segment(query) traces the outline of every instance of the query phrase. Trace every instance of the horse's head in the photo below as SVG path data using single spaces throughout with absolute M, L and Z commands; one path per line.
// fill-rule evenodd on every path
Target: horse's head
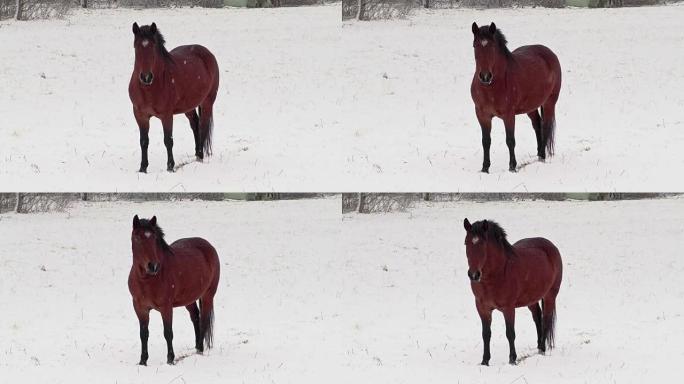
M 485 85 L 490 85 L 494 80 L 494 73 L 498 63 L 510 56 L 510 53 L 506 47 L 507 42 L 504 36 L 493 22 L 488 26 L 479 27 L 474 21 L 472 27 L 474 38 L 473 44 L 476 64 L 476 73 L 480 82 Z
M 154 70 L 158 68 L 157 63 L 169 55 L 164 46 L 165 41 L 154 22 L 150 26 L 146 25 L 139 27 L 137 23 L 134 23 L 132 28 L 134 36 L 135 62 L 135 69 L 138 73 L 140 82 L 144 85 L 151 85 L 154 79 Z
M 471 224 L 466 217 L 464 220 L 464 227 L 466 231 L 465 245 L 466 247 L 466 254 L 468 262 L 468 276 L 472 282 L 479 282 L 482 276 L 482 270 L 487 260 L 487 239 L 488 221 L 486 220 Z
M 150 219 L 139 219 L 136 214 L 133 219 L 133 226 L 131 238 L 133 257 L 133 263 L 137 266 L 139 270 L 149 275 L 156 275 L 160 270 L 164 253 L 169 248 L 164 239 L 164 234 L 161 228 L 157 224 L 155 215 Z

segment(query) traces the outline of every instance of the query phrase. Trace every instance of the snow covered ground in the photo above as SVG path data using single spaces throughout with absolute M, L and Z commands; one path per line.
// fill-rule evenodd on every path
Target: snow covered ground
M 344 21 L 342 29 L 342 43 L 344 47 L 344 81 L 343 126 L 349 142 L 344 167 L 346 190 L 383 191 L 573 191 L 615 190 L 622 191 L 675 191 L 684 189 L 684 178 L 674 178 L 672 172 L 684 168 L 681 146 L 684 141 L 684 80 L 680 70 L 684 57 L 684 31 L 679 27 L 684 14 L 684 4 L 666 6 L 613 9 L 496 9 L 416 10 L 408 19 L 370 22 Z M 521 45 L 541 43 L 556 51 L 563 69 L 563 87 L 557 107 L 557 155 L 545 164 L 536 162 L 535 137 L 527 115 L 516 119 L 516 151 L 519 165 L 530 163 L 515 174 L 508 173 L 508 153 L 502 121 L 495 119 L 492 134 L 492 164 L 489 175 L 479 173 L 482 162 L 481 136 L 469 90 L 474 69 L 471 24 L 474 20 L 483 25 L 494 21 L 507 37 L 511 50 Z
M 0 215 L 0 345 L 0 374 L 5 382 L 58 383 L 374 383 L 642 383 L 682 376 L 681 324 L 684 313 L 683 260 L 679 249 L 684 231 L 684 199 L 613 202 L 424 203 L 405 213 L 340 215 L 340 197 L 330 199 L 272 202 L 230 202 L 78 203 L 64 213 Z M 508 230 L 510 239 L 540 235 L 555 242 L 563 254 L 564 280 L 558 299 L 557 348 L 547 356 L 536 355 L 534 325 L 526 308 L 518 310 L 516 330 L 518 355 L 525 358 L 515 367 L 507 365 L 508 352 L 502 315 L 494 315 L 491 367 L 478 366 L 481 356 L 480 326 L 466 274 L 462 219 L 496 219 Z M 199 234 L 215 244 L 222 262 L 222 279 L 216 298 L 215 348 L 203 356 L 193 354 L 193 330 L 184 308 L 175 309 L 174 344 L 179 361 L 173 366 L 165 365 L 165 347 L 160 316 L 154 311 L 150 323 L 150 366 L 137 367 L 140 349 L 137 323 L 126 284 L 131 261 L 130 236 L 131 217 L 136 213 L 146 217 L 156 214 L 169 240 Z
M 320 382 L 332 372 L 338 372 L 345 350 L 336 346 L 339 312 L 337 293 L 344 289 L 340 283 L 341 254 L 338 243 L 340 224 L 340 197 L 330 199 L 274 202 L 213 202 L 99 203 L 77 204 L 66 213 L 0 215 L 0 375 L 2 383 L 229 383 Z M 192 325 L 185 309 L 176 308 L 174 318 L 174 345 L 177 357 L 187 356 L 172 367 L 165 364 L 166 350 L 160 315 L 156 312 L 151 315 L 148 368 L 137 366 L 140 350 L 137 319 L 132 308 L 127 282 L 131 262 L 130 239 L 131 220 L 135 213 L 147 218 L 155 213 L 169 240 L 200 234 L 215 245 L 221 258 L 222 277 L 216 298 L 215 347 L 203 356 L 193 354 L 194 338 Z
M 381 383 L 618 383 L 673 382 L 684 373 L 681 326 L 684 314 L 684 288 L 680 282 L 684 272 L 681 244 L 684 237 L 684 199 L 612 202 L 516 202 L 476 203 L 470 202 L 422 205 L 405 213 L 378 215 L 344 215 L 343 235 L 346 255 L 342 298 L 344 330 L 340 336 L 350 343 L 343 364 L 351 379 L 346 382 Z M 503 317 L 498 311 L 493 317 L 491 367 L 481 367 L 482 346 L 480 324 L 466 273 L 467 265 L 463 242 L 465 235 L 462 224 L 464 216 L 472 220 L 495 219 L 508 231 L 509 239 L 514 241 L 524 237 L 543 236 L 553 241 L 561 251 L 564 263 L 564 278 L 557 301 L 557 348 L 545 357 L 536 353 L 536 334 L 531 316 L 526 308 L 518 309 L 516 319 L 516 345 L 519 357 L 528 356 L 516 366 L 508 366 L 508 348 Z
M 300 191 L 334 190 L 343 156 L 339 143 L 341 135 L 338 106 L 340 3 L 323 6 L 269 9 L 150 9 L 79 10 L 64 19 L 26 22 L 4 21 L 0 23 L 2 50 L 0 66 L 0 190 L 11 191 Z M 160 121 L 153 118 L 150 133 L 148 175 L 138 175 L 140 156 L 138 133 L 127 91 L 134 58 L 131 25 L 135 21 L 142 25 L 155 21 L 166 38 L 168 49 L 182 44 L 201 43 L 216 55 L 220 69 L 221 84 L 214 110 L 214 156 L 203 164 L 191 162 L 173 174 L 166 173 L 166 154 Z M 194 161 L 194 142 L 186 116 L 180 115 L 174 119 L 174 129 L 176 164 Z

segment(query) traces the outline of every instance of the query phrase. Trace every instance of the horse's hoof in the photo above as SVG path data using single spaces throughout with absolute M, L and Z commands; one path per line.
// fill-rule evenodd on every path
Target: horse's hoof
M 147 365 L 146 361 L 141 361 L 137 364 L 143 366 L 147 366 Z
M 510 166 L 509 169 L 510 172 L 515 173 L 517 172 L 516 166 Z
M 487 174 L 489 173 L 489 169 L 487 168 L 482 168 L 481 173 L 487 173 Z
M 147 169 L 142 167 L 139 169 L 139 173 L 147 173 Z
M 487 366 L 489 366 L 489 362 L 487 361 L 482 361 L 480 365 Z
M 516 358 L 513 358 L 513 357 L 509 359 L 509 364 L 512 365 L 517 365 L 517 363 Z
M 175 365 L 174 358 L 168 358 L 167 360 L 167 364 L 170 365 Z
M 167 167 L 167 171 L 171 173 L 175 172 L 174 165 L 171 165 Z

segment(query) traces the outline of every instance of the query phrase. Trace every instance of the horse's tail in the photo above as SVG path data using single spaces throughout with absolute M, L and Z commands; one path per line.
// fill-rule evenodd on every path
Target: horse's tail
M 546 336 L 546 346 L 548 350 L 555 348 L 555 334 L 556 312 L 555 305 L 551 312 L 550 316 L 544 319 L 544 324 Z M 542 301 L 542 305 L 544 305 L 544 301 Z
M 206 156 L 211 156 L 212 152 L 212 144 L 213 122 L 213 116 L 209 116 L 208 120 L 204 126 L 201 126 L 200 129 L 203 140 L 202 147 L 203 145 L 203 151 Z
M 546 149 L 546 154 L 550 157 L 554 156 L 555 148 L 555 129 L 556 127 L 555 114 L 548 116 L 548 120 L 544 112 L 544 108 L 542 106 L 541 110 L 542 118 L 542 135 Z
M 204 342 L 206 349 L 211 349 L 213 346 L 213 335 L 214 313 L 214 309 L 212 308 L 209 313 L 206 319 L 204 319 Z

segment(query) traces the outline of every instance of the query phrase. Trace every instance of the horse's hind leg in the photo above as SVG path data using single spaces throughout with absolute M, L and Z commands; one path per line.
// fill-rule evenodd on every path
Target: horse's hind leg
M 545 155 L 544 148 L 542 140 L 542 120 L 538 110 L 535 109 L 533 112 L 528 113 L 528 116 L 531 120 L 533 128 L 535 132 L 537 143 L 537 155 L 540 160 L 545 160 Z
M 167 150 L 167 170 L 170 172 L 174 172 L 175 163 L 173 155 L 173 115 L 161 117 L 164 134 L 164 143 Z
M 195 144 L 195 155 L 197 159 L 201 159 L 202 155 L 202 147 L 200 139 L 199 128 L 199 117 L 197 112 L 194 108 L 193 110 L 185 114 L 188 119 L 193 133 Z
M 543 354 L 545 351 L 545 345 L 542 339 L 542 311 L 538 302 L 534 304 L 529 306 L 528 307 L 531 312 L 536 327 L 537 335 L 537 346 L 539 351 Z
M 185 307 L 189 313 L 191 320 L 193 324 L 195 335 L 195 343 L 196 341 L 195 347 L 198 352 L 203 352 L 203 348 L 201 335 L 200 330 L 200 312 L 196 302 L 193 303 Z

